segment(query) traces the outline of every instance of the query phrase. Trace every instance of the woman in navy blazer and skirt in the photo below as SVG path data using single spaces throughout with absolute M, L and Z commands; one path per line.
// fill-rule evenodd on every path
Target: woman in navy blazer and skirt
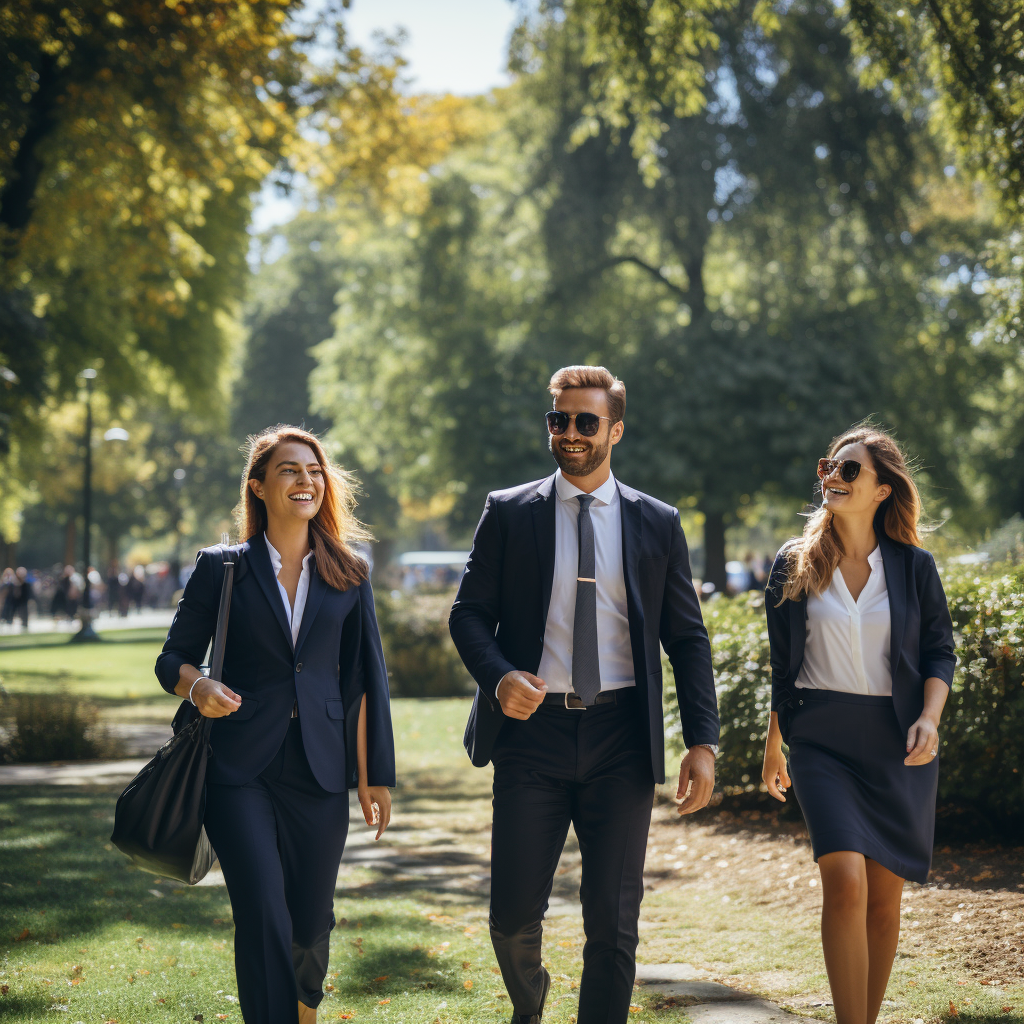
M 955 669 L 952 624 L 934 558 L 919 545 L 920 498 L 903 455 L 893 438 L 878 429 L 860 426 L 837 438 L 818 467 L 822 505 L 809 517 L 802 536 L 779 552 L 765 594 L 771 654 L 772 707 L 762 775 L 771 795 L 780 801 L 791 784 L 804 815 L 821 876 L 823 901 L 821 929 L 825 961 L 838 1024 L 875 1024 L 898 945 L 903 880 L 926 881 L 931 861 L 939 763 L 938 725 Z M 789 744 L 788 767 L 781 743 Z
M 313 1024 L 327 970 L 335 886 L 348 828 L 348 789 L 357 789 L 365 820 L 381 835 L 389 822 L 395 763 L 387 680 L 366 564 L 348 545 L 367 535 L 354 516 L 351 489 L 346 475 L 331 465 L 315 435 L 293 427 L 275 427 L 251 438 L 238 513 L 242 543 L 233 548 L 236 569 L 221 682 L 203 676 L 199 667 L 215 629 L 224 560 L 222 549 L 201 550 L 155 667 L 162 687 L 187 699 L 203 715 L 213 719 L 204 824 L 224 874 L 235 922 L 235 960 L 240 1008 L 246 1024 Z

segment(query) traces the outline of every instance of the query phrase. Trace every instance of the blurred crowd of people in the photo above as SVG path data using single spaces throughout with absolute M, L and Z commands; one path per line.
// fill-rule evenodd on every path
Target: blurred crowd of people
M 6 631 L 18 628 L 28 630 L 30 616 L 52 617 L 55 625 L 70 624 L 78 617 L 88 580 L 93 616 L 102 615 L 126 617 L 145 608 L 172 608 L 175 595 L 183 586 L 186 572 L 174 572 L 168 561 L 124 567 L 116 564 L 109 567 L 105 578 L 95 566 L 84 575 L 71 565 L 56 566 L 48 570 L 34 570 L 24 567 L 6 568 L 0 577 L 0 629 Z

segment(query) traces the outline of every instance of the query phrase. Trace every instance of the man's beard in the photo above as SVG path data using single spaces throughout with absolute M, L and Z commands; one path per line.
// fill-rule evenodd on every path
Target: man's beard
M 576 477 L 584 477 L 595 471 L 607 459 L 611 445 L 610 437 L 603 445 L 590 445 L 590 451 L 583 456 L 572 459 L 564 455 L 559 448 L 560 438 L 550 434 L 549 441 L 549 448 L 557 464 L 564 474 Z M 577 444 L 588 444 L 588 441 L 581 441 Z

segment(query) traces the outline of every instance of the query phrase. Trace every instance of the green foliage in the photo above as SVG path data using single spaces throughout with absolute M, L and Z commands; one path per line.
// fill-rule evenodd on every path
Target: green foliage
M 376 608 L 388 672 L 392 697 L 436 697 L 463 696 L 473 693 L 475 685 L 465 669 L 450 637 L 447 622 L 454 594 L 450 591 L 404 595 L 397 592 L 389 594 L 381 589 L 375 593 Z
M 663 172 L 657 155 L 667 116 L 684 117 L 701 113 L 705 104 L 705 73 L 709 57 L 721 42 L 716 32 L 716 16 L 724 10 L 767 29 L 777 23 L 770 3 L 752 3 L 733 0 L 705 0 L 683 4 L 668 0 L 638 3 L 633 0 L 551 0 L 540 7 L 582 37 L 582 63 L 589 73 L 587 99 L 571 132 L 575 145 L 608 129 L 617 140 L 622 133 L 630 132 L 629 144 L 643 176 L 650 183 Z
M 952 692 L 944 718 L 943 753 L 939 789 L 940 802 L 954 806 L 957 816 L 992 831 L 1024 831 L 1024 572 L 1019 569 L 1001 575 L 961 571 L 944 579 L 958 644 L 958 664 Z
M 82 698 L 65 694 L 19 694 L 4 698 L 0 708 L 0 717 L 6 726 L 7 738 L 0 745 L 0 760 L 20 763 L 79 760 L 118 756 L 117 745 L 99 725 L 97 707 Z
M 944 133 L 996 184 L 1010 215 L 1018 220 L 1024 205 L 1024 8 L 1015 0 L 933 0 L 903 4 L 898 7 L 883 0 L 849 0 L 851 24 L 871 59 L 864 67 L 873 83 L 887 78 L 885 88 L 918 104 L 926 96 L 936 107 L 932 121 L 937 131 Z
M 719 758 L 716 763 L 717 783 L 727 795 L 757 792 L 760 786 L 761 764 L 771 705 L 771 681 L 768 639 L 764 613 L 764 595 L 751 592 L 735 598 L 716 597 L 704 606 L 705 625 L 710 635 L 721 726 Z M 673 685 L 665 685 L 666 743 L 678 750 L 682 744 L 681 722 Z M 673 678 L 666 658 L 664 665 L 665 680 Z
M 943 580 L 956 633 L 958 665 L 941 726 L 940 812 L 951 825 L 1013 835 L 1024 833 L 1024 570 L 1004 572 L 946 571 Z M 771 684 L 768 641 L 762 594 L 731 599 L 718 598 L 705 607 L 705 621 L 711 639 L 722 726 L 718 781 L 726 795 L 762 792 L 761 766 L 770 710 Z M 666 686 L 666 722 L 670 740 L 678 747 L 682 733 L 672 687 Z

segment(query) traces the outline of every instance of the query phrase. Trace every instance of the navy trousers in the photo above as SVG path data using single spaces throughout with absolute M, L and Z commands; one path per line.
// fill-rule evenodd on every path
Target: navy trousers
M 298 1019 L 298 1001 L 315 1008 L 321 1001 L 328 962 L 330 933 L 334 926 L 333 899 L 348 827 L 349 801 L 347 792 L 329 793 L 320 786 L 309 767 L 302 743 L 299 718 L 294 718 L 277 756 L 259 777 L 244 786 L 208 785 L 205 827 L 224 874 L 235 922 L 235 962 L 240 1007 L 245 1024 L 294 1024 Z
M 527 721 L 507 719 L 494 749 L 490 932 L 498 963 L 516 1015 L 538 1014 L 547 978 L 541 959 L 542 924 L 559 859 L 571 822 L 578 838 L 582 861 L 581 897 L 585 940 L 577 1019 L 580 1024 L 626 1024 L 634 984 L 639 912 L 643 893 L 643 872 L 654 792 L 649 750 L 633 694 L 623 694 L 619 704 L 595 705 L 581 712 L 542 704 Z

